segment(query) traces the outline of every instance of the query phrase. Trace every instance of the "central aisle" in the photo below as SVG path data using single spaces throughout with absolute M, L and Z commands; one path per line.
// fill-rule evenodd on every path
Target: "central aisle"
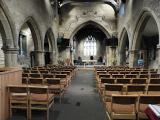
M 105 110 L 101 101 L 100 100 L 99 94 L 96 88 L 95 77 L 94 71 L 92 70 L 78 70 L 76 73 L 76 75 L 73 79 L 71 84 L 68 89 L 67 89 L 61 104 L 57 104 L 55 105 L 54 116 L 54 120 L 106 120 L 106 117 Z

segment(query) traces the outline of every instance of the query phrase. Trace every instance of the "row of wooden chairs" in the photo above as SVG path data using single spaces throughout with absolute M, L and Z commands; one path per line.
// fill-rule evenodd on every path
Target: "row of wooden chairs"
M 146 108 L 147 108 L 149 104 L 156 104 L 160 105 L 160 96 L 158 95 L 127 95 L 115 95 L 113 94 L 111 98 L 111 101 L 107 101 L 105 104 L 107 112 L 108 117 L 112 120 L 115 119 L 133 119 L 135 120 L 140 119 L 148 119 L 144 112 Z
M 160 76 L 158 73 L 157 75 L 157 70 L 151 69 L 153 70 L 148 69 L 136 68 L 111 68 L 113 67 L 107 68 L 107 67 L 102 69 L 100 68 L 95 69 L 96 75 L 97 84 L 99 92 L 106 108 L 107 113 L 111 120 L 112 119 L 133 119 L 146 118 L 148 117 L 144 114 L 144 110 L 148 105 L 148 103 L 153 104 L 154 104 L 154 99 L 152 103 L 152 101 L 147 101 L 145 107 L 143 110 L 140 109 L 142 96 L 149 96 L 149 98 L 155 96 L 160 98 L 159 96 L 160 92 Z
M 98 90 L 101 90 L 101 96 L 104 101 L 113 94 L 129 95 L 134 94 L 138 95 L 143 94 L 147 94 L 154 95 L 152 94 L 156 95 L 160 94 L 160 85 L 155 84 L 147 85 L 143 84 L 139 85 L 127 84 L 128 85 L 120 84 L 103 84 L 105 85 Z
M 56 96 L 58 96 L 61 104 L 62 95 L 63 97 L 64 92 L 69 85 L 70 80 L 69 82 L 68 79 L 67 80 L 66 75 L 59 75 L 55 76 L 47 74 L 42 78 L 43 77 L 23 77 L 22 79 L 22 83 L 25 84 L 44 85 L 48 85 L 52 90 Z
M 22 82 L 23 84 L 27 84 L 30 82 L 28 82 L 30 78 L 30 80 L 35 79 L 43 79 L 41 80 L 45 79 L 44 80 L 47 78 L 60 78 L 61 80 L 61 82 L 62 80 L 66 87 L 67 87 L 71 81 L 71 77 L 69 76 L 68 78 L 67 74 L 41 74 L 43 75 L 35 73 L 33 74 L 22 74 Z
M 32 120 L 32 110 L 42 110 L 47 112 L 46 119 L 47 120 L 49 120 L 49 110 L 54 103 L 54 94 L 53 94 L 49 91 L 49 87 L 47 86 L 36 86 L 18 85 L 9 85 L 8 88 L 9 97 L 9 101 L 10 117 L 12 117 L 12 111 L 15 109 L 21 109 L 26 110 L 26 112 L 27 120 Z
M 160 78 L 160 74 L 138 74 L 140 75 L 136 74 L 125 74 L 127 75 L 119 74 L 111 74 L 113 75 L 109 74 L 100 74 L 97 76 L 97 80 L 100 80 L 101 77 L 110 78 L 148 78 L 146 79 L 153 78 Z
M 157 74 L 157 71 L 149 71 L 151 72 L 145 71 L 141 72 L 137 71 L 108 71 L 110 72 L 102 71 L 97 71 L 96 73 L 97 75 L 102 74 L 111 74 L 109 75 L 116 74 L 120 74 L 125 75 L 130 74 L 134 74 L 138 75 L 143 74 L 149 74 L 149 75 L 153 74 Z
M 118 79 L 114 78 L 104 78 L 102 77 L 98 84 L 98 87 L 102 86 L 101 85 L 106 83 L 111 84 L 160 84 L 160 78 L 149 78 L 151 79 L 143 78 L 116 78 Z
M 109 66 L 96 66 L 94 67 L 96 71 L 103 70 L 117 71 L 115 70 L 119 71 L 123 71 L 127 70 L 125 71 L 129 70 L 136 71 L 136 70 L 141 71 L 157 71 L 157 69 L 151 69 L 153 68 L 149 69 L 146 69 L 142 67 L 130 67 L 132 68 L 128 67 L 123 67 L 125 66 L 120 67 L 114 66 L 116 67 L 112 66 L 107 67 Z

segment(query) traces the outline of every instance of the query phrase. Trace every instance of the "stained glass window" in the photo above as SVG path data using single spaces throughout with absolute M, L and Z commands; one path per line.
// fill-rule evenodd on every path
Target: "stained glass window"
M 88 36 L 85 41 L 84 44 L 84 56 L 95 56 L 96 54 L 97 49 L 96 46 L 96 39 L 93 37 L 92 36 Z

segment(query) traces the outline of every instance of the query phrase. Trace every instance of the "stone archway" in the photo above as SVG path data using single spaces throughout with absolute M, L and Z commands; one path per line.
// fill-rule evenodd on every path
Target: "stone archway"
M 119 51 L 119 65 L 128 65 L 129 63 L 128 64 L 129 60 L 128 62 L 129 58 L 129 40 L 128 33 L 126 29 L 127 28 L 123 28 L 120 38 Z
M 45 58 L 45 64 L 55 64 L 57 60 L 56 56 L 58 55 L 56 55 L 57 49 L 56 50 L 57 47 L 55 39 L 53 32 L 51 28 L 49 28 L 46 33 L 45 35 L 44 44 L 44 48 L 45 56 L 44 54 Z
M 36 22 L 33 17 L 28 17 L 23 23 L 21 26 L 20 30 L 19 31 L 19 39 L 20 41 L 20 36 L 22 32 L 22 29 L 26 29 L 30 32 L 27 33 L 30 33 L 26 36 L 31 39 L 26 39 L 29 41 L 25 42 L 28 44 L 26 45 L 28 49 L 27 52 L 28 52 L 27 55 L 29 56 L 26 56 L 30 59 L 29 61 L 31 62 L 27 62 L 27 65 L 30 66 L 44 65 L 44 62 L 43 49 L 41 36 L 39 28 Z M 24 56 L 20 56 L 25 54 L 20 54 L 19 59 L 19 60 L 23 60 L 20 58 Z M 25 61 L 22 61 L 22 65 L 25 64 L 26 64 Z M 20 45 L 18 40 L 19 47 L 20 49 Z M 23 59 L 26 60 L 26 57 Z M 31 65 L 28 65 L 29 64 Z
M 0 47 L 1 47 L 3 51 L 0 52 L 1 56 L 1 62 L 4 67 L 4 65 L 7 66 L 16 66 L 17 64 L 17 49 L 14 42 L 14 33 L 12 31 L 12 27 L 14 27 L 10 25 L 12 25 L 10 22 L 11 20 L 6 14 L 3 7 L 4 7 L 4 5 L 2 6 L 0 5 L 0 35 L 1 40 L 0 44 L 1 43 Z M 3 3 L 0 3 L 1 4 Z
M 157 50 L 157 46 L 159 43 L 159 33 L 160 33 L 159 29 L 159 25 L 157 21 L 158 20 L 152 12 L 148 11 L 143 11 L 137 23 L 134 34 L 132 43 L 131 54 L 132 54 L 130 60 L 132 60 L 131 63 L 132 65 L 130 66 L 138 66 L 138 59 L 143 59 L 144 61 L 144 67 L 148 68 L 155 67 L 153 66 L 158 67 L 156 64 L 160 64 L 158 63 Z M 149 30 L 154 27 L 154 29 L 153 30 Z M 150 55 L 153 54 L 153 56 Z M 150 28 L 148 27 L 151 26 Z M 150 58 L 151 56 L 151 60 Z M 153 62 L 154 60 L 154 64 Z
M 107 29 L 106 29 L 101 25 L 98 23 L 94 21 L 88 20 L 90 21 L 87 21 L 79 25 L 79 26 L 72 30 L 74 31 L 71 32 L 70 39 L 71 40 L 72 40 L 74 35 L 81 29 L 85 26 L 90 24 L 96 26 L 97 27 L 104 32 L 107 37 L 110 38 L 111 36 Z
M 99 58 L 102 58 L 103 60 L 103 57 L 106 62 L 108 60 L 106 60 L 107 58 L 106 45 L 105 45 L 107 37 L 108 39 L 112 37 L 111 36 L 107 30 L 101 25 L 93 21 L 88 21 L 84 23 L 83 23 L 74 29 L 73 30 L 72 34 L 70 36 L 71 50 L 70 54 L 71 54 L 70 56 L 72 57 L 72 61 L 77 59 L 79 55 L 83 58 L 81 59 L 90 59 L 87 56 L 86 57 L 82 51 L 81 52 L 77 52 L 81 50 L 80 49 L 82 50 L 84 46 L 82 45 L 86 43 L 85 42 L 83 39 L 81 42 L 77 43 L 74 42 L 76 42 L 75 37 L 77 33 L 88 26 L 92 27 L 91 26 L 94 28 L 94 26 L 96 30 L 97 29 L 102 32 L 105 39 L 104 41 L 104 39 L 101 41 L 97 40 L 99 41 L 96 40 L 96 43 L 98 46 L 101 45 L 104 47 L 100 47 L 99 51 L 101 48 L 105 48 L 103 49 L 103 53 L 101 52 L 96 51 L 98 52 L 96 53 L 102 53 L 98 55 L 100 56 L 97 56 L 98 54 L 95 56 L 94 54 L 94 59 L 98 61 Z M 76 46 L 74 45 L 78 45 L 79 44 L 78 50 L 75 50 Z M 98 37 L 98 36 L 91 35 L 92 37 L 93 38 Z

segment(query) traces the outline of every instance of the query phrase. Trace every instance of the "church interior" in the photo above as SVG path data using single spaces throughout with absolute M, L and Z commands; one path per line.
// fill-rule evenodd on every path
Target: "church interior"
M 160 120 L 160 41 L 160 0 L 0 0 L 0 91 L 0 120 L 113 120 L 117 119 L 126 120 L 132 119 L 137 120 Z

